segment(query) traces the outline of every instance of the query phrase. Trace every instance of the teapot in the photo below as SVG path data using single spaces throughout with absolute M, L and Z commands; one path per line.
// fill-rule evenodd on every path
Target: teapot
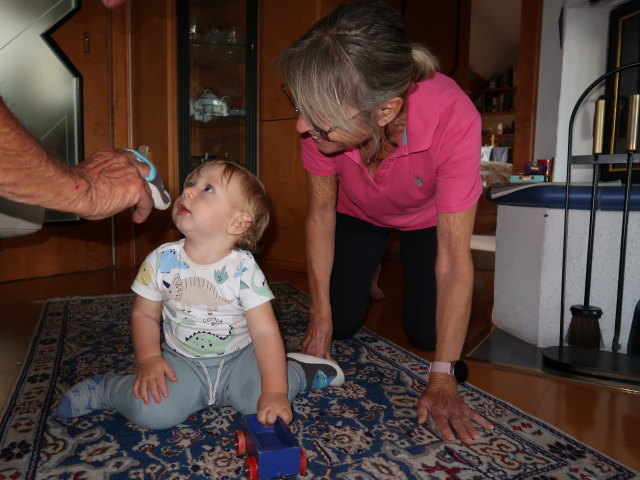
M 205 89 L 193 103 L 194 119 L 206 122 L 215 116 L 229 116 L 229 98 L 227 96 L 220 98 L 213 94 L 209 89 Z

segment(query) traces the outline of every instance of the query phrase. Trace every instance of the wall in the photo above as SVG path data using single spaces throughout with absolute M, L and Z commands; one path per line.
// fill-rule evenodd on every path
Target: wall
M 517 63 L 519 50 L 520 38 L 521 1 L 511 0 L 472 0 L 471 9 L 469 66 L 472 72 L 488 81 L 494 76 L 504 73 Z
M 545 0 L 543 26 L 544 40 L 541 47 L 540 72 L 539 79 L 540 91 L 545 94 L 538 97 L 538 115 L 537 125 L 542 127 L 536 137 L 535 154 L 536 158 L 544 158 L 555 157 L 554 181 L 565 182 L 568 148 L 568 130 L 570 117 L 576 102 L 582 93 L 596 78 L 605 73 L 608 43 L 608 22 L 609 12 L 623 1 L 606 1 L 591 5 L 585 0 L 567 0 L 563 3 L 558 0 Z M 601 94 L 601 89 L 596 89 L 590 97 L 586 99 L 584 107 L 579 110 L 574 123 L 573 154 L 587 154 L 591 152 L 593 112 L 595 99 Z M 572 168 L 572 181 L 582 182 L 591 180 L 591 168 L 581 166 Z M 561 7 L 564 7 L 564 37 L 560 52 L 558 48 L 558 24 Z

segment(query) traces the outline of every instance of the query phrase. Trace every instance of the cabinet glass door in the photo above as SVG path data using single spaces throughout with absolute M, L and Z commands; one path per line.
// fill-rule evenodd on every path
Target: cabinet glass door
M 255 172 L 256 168 L 257 95 L 256 90 L 257 51 L 256 46 L 257 14 L 257 0 L 191 0 L 178 2 L 179 87 L 181 179 L 183 180 L 191 170 L 204 161 L 218 158 L 234 161 Z

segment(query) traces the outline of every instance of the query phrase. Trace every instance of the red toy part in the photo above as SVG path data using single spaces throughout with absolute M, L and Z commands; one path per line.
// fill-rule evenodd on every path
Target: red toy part
M 307 458 L 304 450 L 301 449 L 300 456 L 300 474 L 304 474 L 306 472 L 307 468 Z
M 246 437 L 245 432 L 241 431 L 236 431 L 235 436 L 235 444 L 236 454 L 239 456 L 244 456 L 247 452 L 246 441 Z
M 252 456 L 246 458 L 245 464 L 246 472 L 246 476 L 248 480 L 259 480 L 258 464 L 256 458 Z

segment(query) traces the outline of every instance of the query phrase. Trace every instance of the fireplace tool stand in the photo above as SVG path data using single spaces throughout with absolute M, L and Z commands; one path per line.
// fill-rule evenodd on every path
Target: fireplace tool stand
M 614 69 L 606 73 L 593 82 L 582 94 L 574 106 L 569 123 L 563 242 L 561 285 L 560 318 L 558 346 L 548 347 L 542 350 L 543 364 L 551 368 L 569 373 L 606 379 L 640 384 L 640 355 L 621 353 L 619 341 L 625 273 L 627 235 L 632 179 L 633 164 L 640 161 L 640 148 L 637 144 L 638 120 L 640 105 L 640 95 L 636 94 L 631 97 L 627 130 L 627 154 L 602 154 L 602 141 L 604 118 L 603 100 L 597 100 L 594 127 L 593 155 L 572 155 L 573 126 L 577 111 L 587 96 L 607 78 L 624 70 L 640 67 L 640 61 Z M 616 305 L 614 333 L 611 351 L 577 345 L 565 345 L 565 299 L 567 258 L 568 226 L 570 203 L 571 166 L 576 165 L 593 165 L 594 170 L 591 193 L 591 204 L 587 258 L 587 279 L 585 287 L 585 299 L 590 288 L 590 271 L 595 211 L 598 207 L 599 181 L 598 169 L 600 164 L 626 164 L 626 181 L 624 188 L 617 298 Z M 590 307 L 573 305 L 572 310 L 576 307 Z

